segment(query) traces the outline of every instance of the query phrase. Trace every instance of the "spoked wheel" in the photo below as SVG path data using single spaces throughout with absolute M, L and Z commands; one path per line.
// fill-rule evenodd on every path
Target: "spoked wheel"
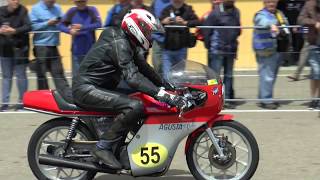
M 186 156 L 189 169 L 196 179 L 201 180 L 218 180 L 222 179 L 231 180 L 247 180 L 251 178 L 255 172 L 259 161 L 259 151 L 257 143 L 253 135 L 246 127 L 239 123 L 234 121 L 227 121 L 223 122 L 222 121 L 216 123 L 212 129 L 213 133 L 219 140 L 219 145 L 222 149 L 226 158 L 222 159 L 219 156 L 217 151 L 206 132 L 201 133 L 193 139 L 187 151 L 187 156 Z
M 62 157 L 64 150 L 63 148 L 64 142 L 67 136 L 69 125 L 70 127 L 70 120 L 63 120 L 60 119 L 56 120 L 49 121 L 43 124 L 35 131 L 30 140 L 28 148 L 28 159 L 29 165 L 34 174 L 38 179 L 49 180 L 89 180 L 93 179 L 97 172 L 91 171 L 86 171 L 74 169 L 66 168 L 44 165 L 39 164 L 39 155 L 49 155 L 53 156 Z M 94 140 L 92 135 L 87 129 L 80 125 L 79 125 L 76 131 L 76 136 L 73 140 L 81 140 L 83 141 Z

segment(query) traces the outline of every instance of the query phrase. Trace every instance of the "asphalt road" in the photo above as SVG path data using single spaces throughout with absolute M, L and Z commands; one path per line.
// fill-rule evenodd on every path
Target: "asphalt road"
M 320 178 L 320 156 L 319 152 L 320 146 L 319 142 L 320 136 L 319 130 L 320 128 L 320 118 L 318 118 L 318 112 L 260 112 L 258 113 L 234 113 L 235 119 L 247 126 L 252 131 L 256 138 L 260 149 L 260 161 L 258 169 L 252 179 L 261 180 L 279 179 L 284 180 L 315 180 Z M 0 179 L 7 180 L 31 180 L 35 178 L 28 166 L 26 152 L 29 139 L 34 131 L 39 125 L 52 117 L 46 115 L 21 113 L 11 114 L 0 113 Z M 160 178 L 153 178 L 152 179 L 175 180 L 189 180 L 193 179 L 187 167 L 183 150 L 184 142 L 182 142 L 179 147 L 174 160 L 167 175 Z M 118 176 L 98 174 L 95 180 L 126 180 L 135 179 L 125 176 Z M 136 178 L 138 179 L 150 179 L 152 178 Z
M 231 113 L 235 115 L 235 119 L 239 121 L 248 127 L 252 131 L 256 138 L 260 149 L 260 161 L 258 169 L 252 179 L 261 180 L 268 180 L 273 179 L 278 180 L 317 180 L 320 176 L 320 145 L 319 141 L 320 137 L 320 122 L 319 113 L 311 111 L 303 112 L 298 112 L 295 110 L 307 110 L 308 101 L 282 102 L 279 110 L 290 110 L 286 112 L 272 112 L 256 111 L 261 109 L 256 106 L 255 101 L 240 102 L 236 110 L 231 110 Z M 30 180 L 35 179 L 28 165 L 26 154 L 28 142 L 34 130 L 41 124 L 52 117 L 46 115 L 25 113 L 16 113 L 10 114 L 4 113 L 0 113 L 0 180 Z M 275 88 L 275 98 L 309 98 L 309 81 L 305 80 L 296 82 L 288 82 L 287 75 L 293 72 L 281 70 Z M 255 71 L 247 72 L 236 72 L 235 83 L 236 98 L 247 98 L 251 99 L 257 97 L 258 78 Z M 151 179 L 175 180 L 189 180 L 193 179 L 187 167 L 183 150 L 184 142 L 182 142 L 179 147 L 174 160 L 167 175 L 161 178 L 153 178 Z M 135 179 L 125 176 L 118 176 L 98 174 L 95 180 L 126 180 Z M 35 89 L 36 85 L 35 79 L 29 79 L 29 90 Z M 17 91 L 15 85 L 13 88 L 12 103 L 17 99 Z M 139 179 L 149 179 L 151 178 L 136 178 Z M 304 74 L 309 73 L 305 70 Z

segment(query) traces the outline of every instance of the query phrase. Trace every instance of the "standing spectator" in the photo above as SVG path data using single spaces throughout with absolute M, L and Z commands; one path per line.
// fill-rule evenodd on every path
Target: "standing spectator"
M 2 73 L 2 102 L 1 111 L 5 111 L 8 110 L 8 105 L 9 101 L 12 82 L 13 72 L 15 71 L 17 78 L 17 85 L 19 92 L 19 96 L 18 103 L 22 103 L 23 94 L 27 91 L 28 85 L 26 74 L 26 66 L 28 62 L 29 50 L 29 40 L 28 33 L 31 29 L 31 25 L 28 16 L 28 12 L 26 8 L 22 5 L 21 5 L 19 0 L 7 0 L 8 4 L 5 6 L 0 7 L 0 57 Z M 23 104 L 18 104 L 14 109 L 19 110 L 23 108 Z
M 176 28 L 166 28 L 164 49 L 163 51 L 162 66 L 163 76 L 167 75 L 171 67 L 182 60 L 186 60 L 187 56 L 187 47 L 194 46 L 193 41 L 190 46 L 190 33 L 188 27 L 192 27 L 196 26 L 200 24 L 200 22 L 191 5 L 186 5 L 185 0 L 172 0 L 170 5 L 164 9 L 160 18 L 162 24 L 167 25 L 177 25 L 188 26 L 185 28 L 180 27 Z
M 320 52 L 319 54 L 320 48 L 320 1 L 318 0 L 311 0 L 307 1 L 298 19 L 299 24 L 306 26 L 309 28 L 308 34 L 309 50 L 309 56 L 308 60 L 311 67 L 311 97 L 314 98 L 319 98 L 320 96 Z M 310 105 L 310 108 L 315 108 L 319 109 L 320 107 L 320 102 L 316 100 L 313 100 Z
M 203 26 L 204 24 L 204 23 L 207 19 L 210 14 L 211 14 L 215 7 L 220 5 L 220 3 L 224 0 L 209 0 L 211 3 L 211 9 L 206 12 L 200 17 L 200 21 Z M 197 38 L 197 40 L 204 41 L 204 33 L 205 29 L 201 29 L 197 28 L 195 33 Z M 207 62 L 209 65 L 211 61 L 210 56 L 211 52 L 210 54 L 210 48 L 208 47 L 206 47 L 206 43 L 204 43 L 205 47 L 208 51 L 207 54 L 207 58 L 208 58 Z
M 216 29 L 208 29 L 204 30 L 204 38 L 206 46 L 209 50 L 210 54 L 210 59 L 209 66 L 219 74 L 223 66 L 224 70 L 225 97 L 227 99 L 234 99 L 233 78 L 233 71 L 234 61 L 237 56 L 238 41 L 237 40 L 241 32 L 241 29 Z M 204 23 L 204 25 L 209 26 L 240 26 L 240 13 L 238 9 L 234 5 L 235 0 L 223 0 L 223 3 L 216 7 L 208 17 Z M 228 108 L 234 108 L 234 104 L 231 102 L 226 102 L 225 105 Z
M 204 23 L 207 19 L 210 14 L 211 14 L 215 7 L 219 5 L 223 0 L 209 0 L 211 4 L 211 6 L 210 10 L 209 10 L 202 15 L 199 20 L 200 20 L 201 24 L 205 25 L 204 24 Z M 203 30 L 198 28 L 196 28 L 196 32 L 197 40 L 204 41 L 204 39 Z
M 297 23 L 297 19 L 303 7 L 306 0 L 279 0 L 277 7 L 280 11 L 282 11 L 287 18 L 290 25 L 296 25 Z M 298 29 L 299 28 L 292 28 L 291 31 L 291 36 L 292 42 L 291 46 L 293 51 L 293 54 L 289 54 L 289 52 L 285 53 L 286 54 L 286 58 L 284 58 L 284 65 L 293 65 L 297 63 L 299 58 L 299 53 L 301 50 L 303 46 L 304 42 L 303 35 Z
M 285 17 L 280 11 L 276 9 L 278 0 L 263 0 L 264 5 L 263 9 L 257 12 L 254 18 L 254 25 L 263 27 L 263 29 L 254 29 L 253 45 L 256 55 L 257 62 L 259 67 L 259 74 L 260 78 L 259 83 L 259 99 L 261 99 L 259 106 L 263 108 L 270 109 L 278 109 L 279 104 L 273 101 L 272 102 L 273 94 L 273 89 L 276 79 L 279 67 L 281 63 L 281 59 L 280 55 L 277 51 L 277 38 L 280 34 L 280 31 L 278 27 L 279 23 L 278 17 L 283 18 L 280 21 L 284 21 Z
M 77 72 L 84 57 L 91 47 L 96 40 L 95 33 L 95 29 L 100 28 L 101 26 L 101 19 L 99 14 L 96 8 L 92 6 L 87 6 L 87 0 L 74 0 L 76 7 L 72 7 L 64 16 L 60 25 L 60 30 L 71 35 L 72 35 L 72 73 L 74 77 Z
M 148 11 L 152 13 L 153 13 L 150 7 L 146 5 L 145 5 L 143 0 L 130 0 L 130 1 L 129 5 L 124 7 L 118 14 L 114 16 L 113 24 L 120 27 L 120 26 L 125 15 L 132 9 L 143 9 Z
M 303 48 L 301 50 L 299 56 L 299 58 L 296 70 L 294 72 L 292 75 L 287 76 L 287 78 L 291 79 L 292 81 L 296 81 L 300 80 L 300 76 L 302 71 L 308 60 L 309 54 L 309 48 L 310 48 L 307 37 L 305 37 Z M 306 33 L 308 32 L 307 28 L 302 28 L 305 30 L 302 30 L 307 32 Z M 302 32 L 304 33 L 306 32 Z
M 157 33 L 153 33 L 155 34 L 152 34 L 153 41 L 152 54 L 152 60 L 153 66 L 156 72 L 160 74 L 162 74 L 162 57 L 164 41 L 165 38 L 163 34 Z M 170 0 L 154 0 L 151 6 L 151 10 L 153 11 L 156 18 L 160 18 L 163 9 L 170 5 Z
M 122 10 L 124 8 L 129 5 L 129 0 L 118 0 L 119 3 L 116 4 L 109 10 L 106 18 L 104 27 L 116 25 L 113 23 L 115 22 L 115 18 Z
M 65 94 L 66 88 L 70 89 L 67 81 L 65 77 L 60 55 L 57 47 L 60 43 L 60 34 L 56 32 L 42 32 L 38 33 L 35 33 L 33 38 L 34 50 L 34 54 L 37 60 L 37 69 L 38 89 L 49 89 L 47 78 L 46 76 L 47 66 L 53 77 L 56 88 L 63 95 Z M 35 31 L 59 31 L 58 23 L 61 21 L 62 13 L 60 6 L 55 3 L 55 0 L 41 0 L 31 8 L 30 18 L 32 25 L 32 29 Z

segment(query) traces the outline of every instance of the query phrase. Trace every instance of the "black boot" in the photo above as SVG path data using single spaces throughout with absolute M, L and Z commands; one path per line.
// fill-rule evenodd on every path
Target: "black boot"
M 128 155 L 127 148 L 126 146 L 122 146 L 120 149 L 120 157 L 119 159 L 124 169 L 129 170 L 131 169 L 130 162 Z
M 122 169 L 122 165 L 120 163 L 116 158 L 112 151 L 112 145 L 117 142 L 115 141 L 100 140 L 97 144 L 95 148 L 93 149 L 92 153 L 94 157 L 100 160 L 107 166 L 113 169 L 120 170 L 118 169 Z

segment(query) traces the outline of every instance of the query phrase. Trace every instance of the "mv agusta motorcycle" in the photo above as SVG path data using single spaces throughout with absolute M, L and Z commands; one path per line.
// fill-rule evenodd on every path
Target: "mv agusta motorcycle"
M 191 100 L 194 107 L 186 112 L 178 112 L 176 108 L 170 107 L 145 94 L 138 92 L 130 94 L 131 97 L 140 99 L 144 104 L 145 117 L 141 120 L 137 129 L 129 132 L 127 137 L 113 149 L 116 156 L 125 167 L 121 170 L 112 170 L 93 157 L 90 153 L 102 134 L 113 120 L 115 114 L 111 112 L 93 112 L 82 109 L 64 99 L 57 91 L 49 90 L 30 91 L 25 94 L 23 101 L 26 109 L 42 113 L 54 115 L 59 117 L 50 120 L 38 127 L 31 137 L 28 148 L 28 160 L 31 170 L 38 179 L 73 180 L 92 180 L 98 172 L 112 174 L 127 175 L 136 177 L 145 176 L 162 176 L 167 172 L 180 142 L 186 137 L 185 152 L 187 164 L 192 175 L 199 180 L 214 180 L 218 179 L 239 180 L 246 180 L 251 178 L 255 172 L 259 162 L 259 151 L 257 143 L 251 132 L 243 125 L 233 120 L 233 115 L 219 114 L 222 109 L 224 101 L 223 95 L 224 93 L 222 81 L 213 71 L 206 66 L 192 61 L 185 61 L 174 66 L 168 75 L 168 79 L 178 87 L 176 92 Z

